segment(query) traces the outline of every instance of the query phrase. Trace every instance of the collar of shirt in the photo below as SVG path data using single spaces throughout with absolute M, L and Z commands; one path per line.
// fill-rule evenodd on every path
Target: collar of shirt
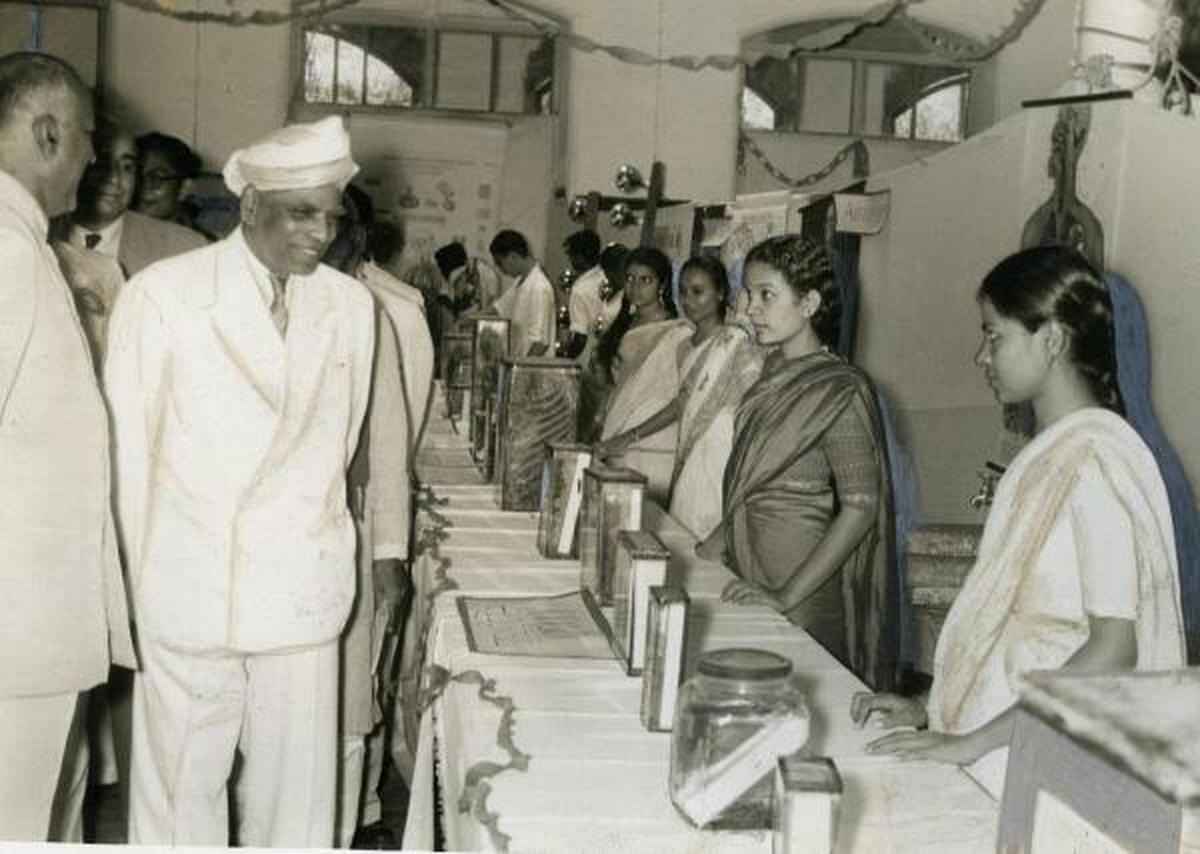
M 534 280 L 539 276 L 544 279 L 549 283 L 549 279 L 546 276 L 539 263 L 535 263 L 528 273 L 523 277 L 517 279 L 514 286 L 520 286 L 532 280 Z
M 125 217 L 122 215 L 105 227 L 98 229 L 87 228 L 77 223 L 72 224 L 69 242 L 77 248 L 87 248 L 86 239 L 87 234 L 100 234 L 100 242 L 90 250 L 117 259 L 124 225 Z
M 264 304 L 269 310 L 274 300 L 274 289 L 271 279 L 271 273 L 257 257 L 246 242 L 242 230 L 239 226 L 230 236 L 231 240 L 235 242 L 240 248 L 246 261 L 247 268 Z M 292 284 L 300 277 L 293 275 L 289 275 L 285 289 L 285 305 L 290 306 L 292 297 Z
M 37 234 L 46 240 L 49 232 L 49 219 L 39 203 L 23 184 L 8 173 L 0 169 L 0 204 L 9 208 Z

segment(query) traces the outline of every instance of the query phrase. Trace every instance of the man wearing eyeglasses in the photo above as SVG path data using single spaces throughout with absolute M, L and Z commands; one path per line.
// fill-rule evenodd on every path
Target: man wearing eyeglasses
M 64 275 L 71 287 L 97 368 L 104 359 L 108 317 L 122 282 L 154 262 L 205 245 L 204 237 L 188 228 L 159 220 L 130 210 L 138 180 L 138 153 L 132 134 L 109 118 L 100 118 L 93 139 L 95 159 L 87 168 L 77 190 L 74 212 L 54 220 L 50 237 Z
M 88 249 L 117 260 L 127 279 L 156 261 L 204 246 L 206 242 L 200 234 L 177 224 L 156 219 L 131 210 L 139 174 L 138 150 L 133 135 L 111 119 L 100 119 L 94 141 L 96 158 L 85 173 L 78 190 L 75 210 L 67 220 L 56 224 L 54 238 L 80 249 Z

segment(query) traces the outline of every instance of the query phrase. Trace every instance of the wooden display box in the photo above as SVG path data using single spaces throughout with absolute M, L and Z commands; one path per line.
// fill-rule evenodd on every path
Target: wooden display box
M 1088 675 L 1061 671 L 1031 674 L 1025 681 L 1011 740 L 996 850 L 1045 854 L 1062 851 L 1098 851 L 1175 852 L 1200 850 L 1200 669 L 1182 671 Z
M 469 437 L 478 460 L 485 454 L 488 440 L 487 435 L 492 426 L 488 403 L 492 403 L 491 413 L 494 417 L 500 363 L 509 353 L 510 320 L 498 317 L 480 317 L 473 320 L 471 367 L 471 398 L 472 406 Z
M 583 512 L 580 527 L 581 588 L 588 591 L 600 606 L 612 606 L 612 582 L 616 556 L 617 536 L 620 530 L 640 530 L 647 478 L 635 470 L 594 464 L 585 470 Z
M 464 415 L 464 399 L 468 395 L 471 385 L 471 358 L 472 336 L 466 332 L 451 332 L 443 335 L 441 355 L 442 361 L 441 372 L 447 393 L 448 417 L 452 420 L 457 420 Z
M 810 757 L 802 751 L 777 760 L 774 783 L 772 854 L 828 854 L 834 850 L 837 822 L 843 785 L 839 772 L 831 759 L 824 757 Z
M 670 553 L 657 536 L 650 532 L 623 530 L 618 533 L 612 586 L 613 594 L 613 613 L 611 637 L 614 653 L 624 665 L 627 675 L 641 675 L 645 665 L 646 655 L 646 641 L 651 587 L 665 587 Z
M 575 558 L 579 556 L 578 533 L 583 501 L 584 473 L 592 461 L 591 446 L 578 444 L 551 442 L 545 449 L 540 490 L 538 544 L 541 556 L 554 559 Z
M 689 598 L 684 589 L 664 586 L 651 588 L 647 621 L 647 643 L 641 702 L 641 721 L 649 731 L 663 732 L 672 731 L 685 660 Z
M 530 511 L 540 509 L 541 479 L 546 444 L 553 442 L 575 442 L 576 436 L 580 389 L 580 368 L 574 361 L 550 358 L 505 358 L 501 363 L 495 435 L 496 480 L 501 484 L 501 509 L 508 511 Z

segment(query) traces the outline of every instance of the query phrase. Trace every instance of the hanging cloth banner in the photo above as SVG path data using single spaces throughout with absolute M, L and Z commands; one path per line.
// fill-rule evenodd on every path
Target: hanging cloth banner
M 859 234 L 878 234 L 884 227 L 890 210 L 891 190 L 870 193 L 834 193 L 834 204 L 836 219 L 836 231 L 840 233 Z

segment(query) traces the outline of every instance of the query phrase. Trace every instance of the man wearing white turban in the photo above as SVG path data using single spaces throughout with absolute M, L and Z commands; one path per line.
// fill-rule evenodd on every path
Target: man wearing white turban
M 226 845 L 231 839 L 226 795 L 236 752 L 239 758 L 236 841 L 251 846 L 329 846 L 333 840 L 337 754 L 338 640 L 355 596 L 355 529 L 347 507 L 345 474 L 366 408 L 376 324 L 370 295 L 361 284 L 319 262 L 335 233 L 343 188 L 356 171 L 345 130 L 337 118 L 287 127 L 232 155 L 223 171 L 226 183 L 241 199 L 242 226 L 223 241 L 155 264 L 126 283 L 111 316 L 105 380 L 114 417 L 119 520 L 145 667 L 135 683 L 130 836 L 132 843 Z

